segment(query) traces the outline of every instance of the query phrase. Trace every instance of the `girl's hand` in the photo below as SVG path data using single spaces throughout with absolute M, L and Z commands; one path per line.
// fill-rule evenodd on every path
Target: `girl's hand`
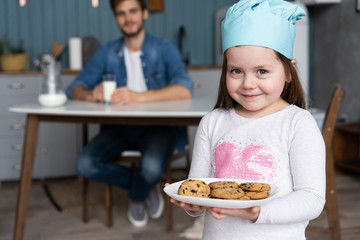
M 172 198 L 170 198 L 170 202 L 185 209 L 189 214 L 194 215 L 200 215 L 206 208 L 202 206 L 197 205 L 189 204 L 182 202 L 176 200 Z M 165 186 L 168 186 L 169 184 L 170 183 L 166 183 Z
M 172 198 L 170 198 L 170 202 L 183 208 L 192 215 L 198 215 L 202 213 L 206 208 L 202 206 L 197 205 L 189 204 L 182 202 L 180 202 Z
M 260 206 L 255 206 L 253 207 L 241 209 L 229 209 L 225 208 L 211 207 L 207 208 L 211 215 L 216 219 L 223 219 L 229 216 L 233 216 L 243 218 L 249 220 L 253 222 L 256 222 L 260 213 Z

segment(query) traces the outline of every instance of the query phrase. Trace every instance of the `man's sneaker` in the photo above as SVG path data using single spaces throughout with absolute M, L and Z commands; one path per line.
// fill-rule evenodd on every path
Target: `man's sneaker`
M 136 227 L 141 227 L 146 225 L 149 217 L 147 212 L 145 208 L 144 202 L 132 202 L 131 200 L 127 215 L 130 222 Z
M 162 193 L 160 189 L 159 185 L 158 185 L 152 189 L 149 194 L 145 201 L 145 203 L 147 207 L 149 212 L 149 216 L 153 219 L 158 219 L 162 215 L 164 208 L 164 201 Z

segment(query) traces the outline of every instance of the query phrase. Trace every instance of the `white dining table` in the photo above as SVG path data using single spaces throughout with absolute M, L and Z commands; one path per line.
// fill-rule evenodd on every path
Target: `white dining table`
M 214 103 L 213 99 L 196 99 L 186 100 L 147 103 L 126 105 L 115 105 L 100 103 L 95 103 L 80 101 L 67 101 L 64 106 L 56 107 L 44 107 L 36 103 L 23 104 L 10 106 L 8 110 L 12 112 L 26 114 L 26 124 L 20 181 L 18 195 L 13 240 L 19 240 L 23 238 L 32 180 L 32 176 L 39 126 L 39 122 L 47 122 L 88 123 L 108 124 L 131 125 L 148 125 L 179 126 L 197 126 L 203 116 L 208 112 L 212 110 Z

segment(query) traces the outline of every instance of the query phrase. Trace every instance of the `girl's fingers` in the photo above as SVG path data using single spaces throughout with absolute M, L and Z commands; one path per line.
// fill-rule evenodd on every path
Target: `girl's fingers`
M 208 210 L 213 217 L 218 220 L 226 218 L 229 215 L 225 215 L 221 213 L 222 209 L 216 208 L 208 208 Z

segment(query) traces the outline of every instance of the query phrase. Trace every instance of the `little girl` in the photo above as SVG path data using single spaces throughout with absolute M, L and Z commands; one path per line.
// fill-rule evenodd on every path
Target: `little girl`
M 203 239 L 259 239 L 294 240 L 305 239 L 305 229 L 309 221 L 317 217 L 322 211 L 325 201 L 325 148 L 322 136 L 315 121 L 309 112 L 305 110 L 305 97 L 296 70 L 296 60 L 291 60 L 295 33 L 295 22 L 305 16 L 304 10 L 283 0 L 242 0 L 230 7 L 222 24 L 222 34 L 224 58 L 217 102 L 213 111 L 204 116 L 199 125 L 195 140 L 192 163 L 189 178 L 226 178 L 265 182 L 275 185 L 279 188 L 278 197 L 260 206 L 244 209 L 231 209 L 191 205 L 171 199 L 173 203 L 183 207 L 191 216 L 198 216 L 206 212 Z

